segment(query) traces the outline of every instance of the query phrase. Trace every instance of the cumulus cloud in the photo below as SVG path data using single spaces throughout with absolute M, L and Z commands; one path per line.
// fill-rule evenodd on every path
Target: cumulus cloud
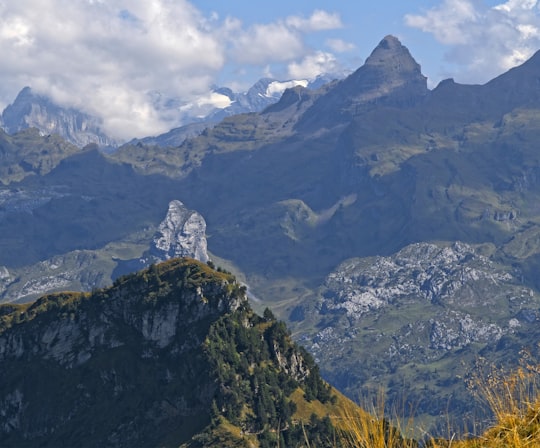
M 432 34 L 440 42 L 451 47 L 446 56 L 447 61 L 460 66 L 459 80 L 463 82 L 484 82 L 516 65 L 525 62 L 540 46 L 540 21 L 538 0 L 510 0 L 491 7 L 478 0 L 444 0 L 441 4 L 420 14 L 410 14 L 405 16 L 405 23 L 410 26 Z
M 257 24 L 246 30 L 241 30 L 236 33 L 235 37 L 230 39 L 232 48 L 230 56 L 240 63 L 255 64 L 263 64 L 268 61 L 287 61 L 301 56 L 305 51 L 304 44 L 300 34 L 290 28 L 284 23 L 272 23 L 268 24 Z
M 289 16 L 285 21 L 288 27 L 308 32 L 337 29 L 343 26 L 340 18 L 338 14 L 328 12 L 321 10 L 315 10 L 309 18 L 305 18 L 298 16 Z
M 189 0 L 18 0 L 0 2 L 0 53 L 2 57 L 2 69 L 0 73 L 0 107 L 6 106 L 21 88 L 27 85 L 66 107 L 75 107 L 102 118 L 105 131 L 115 137 L 128 139 L 137 136 L 154 135 L 178 125 L 178 120 L 184 112 L 180 106 L 173 110 L 165 105 L 170 98 L 182 99 L 178 104 L 192 103 L 198 108 L 205 104 L 221 103 L 221 98 L 205 97 L 225 64 L 254 64 L 262 69 L 275 63 L 286 63 L 303 58 L 309 51 L 304 42 L 305 33 L 341 27 L 339 16 L 318 10 L 308 17 L 287 17 L 272 23 L 258 24 L 247 27 L 232 16 L 222 20 L 214 14 L 206 17 Z
M 0 94 L 5 98 L 25 85 L 30 85 L 36 92 L 47 94 L 62 105 L 77 107 L 103 117 L 105 130 L 118 137 L 123 138 L 167 129 L 167 123 L 162 123 L 157 111 L 153 110 L 147 94 L 150 90 L 158 88 L 166 93 L 188 96 L 207 89 L 213 75 L 224 65 L 223 46 L 212 33 L 208 32 L 205 18 L 187 2 L 182 0 L 113 0 L 109 1 L 67 0 L 19 0 L 0 3 L 0 50 L 3 60 L 0 78 Z
M 330 48 L 333 51 L 337 53 L 343 53 L 355 50 L 356 49 L 356 45 L 352 44 L 354 43 L 347 42 L 341 39 L 327 39 L 326 42 L 326 46 Z
M 305 78 L 312 79 L 322 73 L 334 73 L 338 71 L 339 65 L 334 55 L 327 52 L 318 51 L 308 55 L 299 62 L 293 62 L 288 65 L 288 72 L 290 77 L 297 79 Z
M 305 55 L 307 51 L 303 38 L 306 33 L 337 29 L 343 26 L 339 15 L 320 10 L 315 10 L 310 17 L 290 16 L 276 22 L 267 24 L 256 24 L 246 29 L 242 29 L 240 22 L 236 21 L 233 26 L 229 26 L 227 39 L 231 44 L 232 49 L 230 56 L 241 63 L 254 64 L 262 64 L 269 61 L 278 62 L 284 62 L 299 58 Z

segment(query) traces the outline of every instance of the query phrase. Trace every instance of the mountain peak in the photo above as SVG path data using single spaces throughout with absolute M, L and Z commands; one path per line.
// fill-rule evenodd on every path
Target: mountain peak
M 34 92 L 30 87 L 26 86 L 21 90 L 12 104 L 8 105 L 2 113 L 3 126 L 7 133 L 12 134 L 28 128 L 37 128 L 42 135 L 56 134 L 73 144 L 81 148 L 91 143 L 96 143 L 102 146 L 115 146 L 116 142 L 105 134 L 101 128 L 101 120 L 76 109 L 63 107 L 55 103 L 51 98 Z
M 348 121 L 353 117 L 379 104 L 385 104 L 397 107 L 410 107 L 426 96 L 429 91 L 427 87 L 427 79 L 421 72 L 421 67 L 414 59 L 407 48 L 395 37 L 391 35 L 386 35 L 367 59 L 364 65 L 338 84 L 325 95 L 320 98 L 311 110 L 306 113 L 302 121 L 302 126 L 320 127 L 323 121 L 327 125 L 333 121 L 333 124 Z M 329 122 L 328 117 L 332 117 Z
M 32 91 L 31 87 L 27 86 L 26 86 L 18 93 L 16 101 L 18 100 L 27 99 L 35 96 L 33 91 Z
M 422 75 L 420 66 L 414 59 L 407 48 L 395 37 L 387 34 L 381 41 L 366 60 L 365 64 L 349 77 L 348 82 L 343 83 L 355 87 L 363 101 L 371 101 L 385 97 L 391 96 L 400 103 L 406 98 L 410 99 L 425 95 L 428 91 L 426 77 Z
M 411 55 L 409 51 L 395 36 L 389 35 L 384 37 L 366 60 L 365 67 L 375 67 L 396 72 L 416 72 L 421 74 L 421 70 L 420 66 Z

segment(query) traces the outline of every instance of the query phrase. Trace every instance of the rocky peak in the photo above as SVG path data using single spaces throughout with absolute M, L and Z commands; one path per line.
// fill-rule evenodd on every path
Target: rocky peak
M 205 235 L 206 223 L 203 217 L 197 212 L 186 208 L 180 200 L 175 200 L 170 202 L 167 214 L 164 220 L 160 224 L 153 240 L 149 255 L 161 261 L 177 257 L 190 257 L 206 263 L 209 259 L 207 251 L 207 243 Z
M 423 96 L 427 94 L 427 78 L 422 75 L 420 66 L 414 59 L 407 48 L 394 36 L 386 36 L 378 45 L 367 59 L 364 65 L 349 77 L 347 81 L 348 87 L 358 89 L 360 95 L 359 99 L 370 101 L 389 95 L 397 90 L 406 89 L 406 96 Z
M 94 142 L 101 146 L 113 146 L 117 143 L 102 132 L 99 119 L 72 108 L 65 108 L 58 105 L 45 96 L 34 93 L 30 87 L 24 87 L 17 96 L 13 104 L 7 106 L 2 115 L 3 126 L 8 133 L 12 134 L 28 128 L 37 128 L 42 135 L 56 134 L 79 147 L 83 147 Z
M 307 125 L 311 132 L 314 128 L 327 127 L 349 122 L 352 118 L 361 114 L 377 105 L 389 105 L 393 107 L 410 107 L 416 104 L 428 94 L 427 79 L 421 72 L 421 67 L 414 59 L 406 47 L 402 45 L 398 39 L 393 36 L 386 36 L 373 51 L 367 59 L 365 64 L 318 99 L 312 108 L 307 111 L 300 124 L 301 128 Z
M 420 73 L 421 71 L 420 66 L 414 59 L 406 47 L 402 45 L 400 41 L 394 36 L 389 35 L 384 38 L 372 52 L 370 56 L 366 59 L 365 66 L 368 67 L 381 67 L 386 70 L 395 70 L 403 72 L 411 72 Z

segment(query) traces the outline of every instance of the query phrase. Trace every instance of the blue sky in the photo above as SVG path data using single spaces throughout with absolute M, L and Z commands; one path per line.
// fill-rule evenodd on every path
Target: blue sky
M 0 0 L 0 108 L 12 102 L 19 90 L 26 85 L 64 105 L 78 108 L 101 117 L 106 131 L 119 138 L 154 135 L 178 125 L 187 104 L 213 104 L 219 99 L 209 93 L 212 85 L 229 86 L 236 90 L 246 89 L 264 75 L 284 79 L 313 77 L 322 72 L 343 72 L 357 69 L 386 34 L 396 35 L 421 65 L 431 87 L 449 76 L 462 83 L 482 83 L 524 61 L 540 48 L 540 0 L 379 0 L 370 2 L 347 0 L 271 0 L 265 2 L 237 0 Z M 177 99 L 178 108 L 166 106 L 171 98 Z
M 429 0 L 380 0 L 373 2 L 342 0 L 327 1 L 315 0 L 258 2 L 205 0 L 199 0 L 192 3 L 207 15 L 216 14 L 218 21 L 230 16 L 241 20 L 244 26 L 273 23 L 285 20 L 291 16 L 308 18 L 315 11 L 323 11 L 339 17 L 341 25 L 316 32 L 305 33 L 302 37 L 306 45 L 306 53 L 320 51 L 334 55 L 341 68 L 353 70 L 359 67 L 381 39 L 389 33 L 397 36 L 421 65 L 433 88 L 440 80 L 450 77 L 464 83 L 483 83 L 529 57 L 539 44 L 538 35 L 532 36 L 529 46 L 523 51 L 519 36 L 507 30 L 497 36 L 497 27 L 502 24 L 515 30 L 522 24 L 531 24 L 536 27 L 539 21 L 539 8 L 536 1 L 524 0 L 499 1 L 495 0 L 449 0 L 445 1 Z M 248 82 L 257 73 L 261 73 L 260 67 L 245 64 L 240 67 L 230 63 L 221 73 L 220 79 L 225 83 L 244 79 Z M 270 72 L 279 77 L 286 77 L 291 75 L 283 65 L 276 63 L 270 65 Z M 330 40 L 338 40 L 348 44 L 348 50 L 339 52 L 328 47 Z M 475 63 L 484 46 L 489 60 L 481 64 Z M 522 56 L 503 62 L 516 48 Z M 243 76 L 239 71 L 248 71 L 247 76 Z M 465 41 L 459 42 L 458 36 L 463 36 Z M 424 17 L 428 23 L 420 23 Z M 493 46 L 497 46 L 497 51 L 493 52 Z M 469 51 L 469 57 L 464 56 Z

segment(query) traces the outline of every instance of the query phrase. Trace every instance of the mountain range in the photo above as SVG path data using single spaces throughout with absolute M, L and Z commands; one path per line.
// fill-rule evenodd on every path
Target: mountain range
M 331 75 L 320 75 L 312 80 L 294 80 L 280 81 L 270 78 L 261 79 L 245 92 L 237 93 L 228 88 L 214 87 L 209 95 L 217 97 L 198 106 L 197 101 L 188 102 L 179 98 L 163 98 L 157 91 L 153 94 L 156 109 L 177 115 L 177 127 L 162 135 L 133 140 L 133 144 L 139 141 L 149 145 L 174 146 L 181 144 L 185 138 L 199 135 L 203 130 L 228 116 L 244 113 L 261 111 L 268 106 L 277 102 L 285 89 L 297 85 L 315 89 L 331 79 Z M 123 142 L 105 133 L 103 120 L 71 107 L 63 107 L 44 95 L 36 93 L 29 87 L 24 87 L 19 93 L 12 104 L 7 106 L 0 117 L 0 125 L 10 135 L 26 129 L 35 128 L 43 135 L 58 135 L 70 143 L 80 148 L 90 144 L 96 144 L 103 149 L 112 151 Z M 220 98 L 228 106 L 221 106 L 216 98 Z
M 167 238 L 175 249 L 155 252 L 163 235 L 179 235 L 192 215 L 199 237 L 204 234 L 208 257 L 248 285 L 256 309 L 268 307 L 291 325 L 292 334 L 314 353 L 324 377 L 354 398 L 383 386 L 395 404 L 408 392 L 423 420 L 436 427 L 448 410 L 461 420 L 475 412 L 466 394 L 466 381 L 479 357 L 495 363 L 515 365 L 524 351 L 537 356 L 537 327 L 540 302 L 538 272 L 540 265 L 540 176 L 537 143 L 540 132 L 540 54 L 484 85 L 463 85 L 447 79 L 431 91 L 418 63 L 396 37 L 385 36 L 362 67 L 347 77 L 312 89 L 297 86 L 285 90 L 279 100 L 261 111 L 228 116 L 195 135 L 166 147 L 155 142 L 133 141 L 106 155 L 95 146 L 80 148 L 30 130 L 11 135 L 0 133 L 1 151 L 9 162 L 2 172 L 0 194 L 0 282 L 3 301 L 27 301 L 51 290 L 103 287 L 129 271 L 182 250 L 184 238 Z M 167 227 L 172 210 L 180 211 L 174 225 Z

